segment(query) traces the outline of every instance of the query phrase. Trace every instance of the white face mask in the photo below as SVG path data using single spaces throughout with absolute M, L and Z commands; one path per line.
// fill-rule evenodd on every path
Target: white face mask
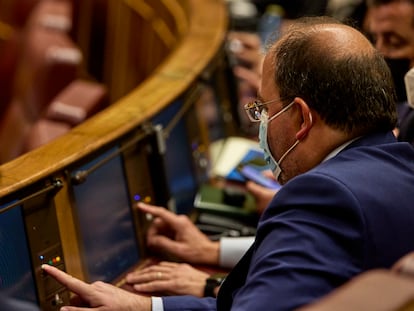
M 280 165 L 289 152 L 290 152 L 296 147 L 300 140 L 298 140 L 282 155 L 279 161 L 276 161 L 271 153 L 268 143 L 267 136 L 268 124 L 277 117 L 287 110 L 292 106 L 294 102 L 290 103 L 290 104 L 274 115 L 269 119 L 266 111 L 261 111 L 261 119 L 259 131 L 259 144 L 261 148 L 262 148 L 264 152 L 265 160 L 269 166 L 276 180 L 278 179 L 282 171 Z

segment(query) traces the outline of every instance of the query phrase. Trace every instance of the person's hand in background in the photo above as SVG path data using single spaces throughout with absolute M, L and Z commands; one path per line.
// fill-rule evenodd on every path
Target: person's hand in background
M 154 218 L 147 232 L 147 246 L 159 253 L 166 253 L 175 257 L 180 260 L 190 263 L 200 264 L 215 265 L 219 265 L 219 242 L 211 241 L 208 236 L 201 232 L 189 218 L 188 216 L 175 214 L 164 208 L 138 202 L 137 206 L 140 211 L 144 213 L 149 214 Z
M 262 63 L 264 56 L 261 51 L 261 44 L 259 36 L 255 33 L 243 32 L 230 32 L 227 39 L 228 41 L 229 51 L 234 60 L 233 69 L 234 75 L 243 81 L 247 82 L 251 89 L 253 89 L 256 94 L 260 84 Z
M 246 189 L 252 194 L 255 199 L 256 203 L 256 208 L 258 213 L 261 214 L 263 213 L 264 209 L 268 206 L 270 202 L 276 194 L 278 190 L 270 189 L 266 187 L 260 185 L 252 181 L 248 181 L 246 184 Z M 275 179 L 271 171 L 270 170 L 266 170 L 262 172 L 262 174 L 269 178 Z

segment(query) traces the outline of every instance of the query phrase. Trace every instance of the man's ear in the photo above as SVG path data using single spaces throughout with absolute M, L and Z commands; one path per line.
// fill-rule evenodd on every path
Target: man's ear
M 296 134 L 296 139 L 299 140 L 303 140 L 307 135 L 311 128 L 312 128 L 313 122 L 312 114 L 309 107 L 306 103 L 302 98 L 296 97 L 294 100 L 301 113 L 301 123 L 299 131 Z

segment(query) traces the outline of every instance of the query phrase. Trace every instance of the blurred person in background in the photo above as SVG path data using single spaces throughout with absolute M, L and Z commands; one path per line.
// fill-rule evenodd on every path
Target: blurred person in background
M 397 94 L 397 107 L 399 123 L 396 132 L 397 137 L 401 141 L 407 141 L 414 144 L 414 110 L 407 104 L 407 98 L 406 87 L 404 81 L 404 76 L 414 65 L 414 0 L 367 0 L 367 4 L 368 10 L 364 24 L 365 30 L 377 49 L 384 55 L 391 70 Z
M 243 106 L 245 103 L 255 99 L 260 82 L 262 62 L 264 57 L 263 52 L 264 38 L 261 38 L 261 20 L 264 16 L 269 8 L 277 7 L 280 20 L 280 25 L 273 25 L 278 29 L 272 29 L 272 33 L 281 33 L 294 19 L 305 16 L 321 16 L 326 14 L 328 0 L 307 1 L 301 0 L 252 0 L 248 1 L 233 1 L 230 12 L 235 11 L 239 11 L 236 7 L 249 8 L 250 19 L 242 18 L 239 22 L 235 22 L 235 28 L 229 33 L 228 40 L 228 48 L 232 62 L 234 76 L 238 79 L 239 115 L 242 131 L 256 140 L 258 131 L 257 124 L 252 124 L 246 117 L 243 111 Z M 254 9 L 250 8 L 254 5 Z

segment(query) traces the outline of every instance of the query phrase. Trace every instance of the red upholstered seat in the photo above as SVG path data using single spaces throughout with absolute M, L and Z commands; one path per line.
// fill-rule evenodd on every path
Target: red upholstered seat
M 104 108 L 107 104 L 108 97 L 107 94 L 107 88 L 102 84 L 85 80 L 77 79 L 71 83 L 54 98 L 48 107 L 45 116 L 46 118 L 57 121 L 62 121 L 74 126 L 82 122 L 89 117 Z
M 33 9 L 26 23 L 25 27 L 44 27 L 53 30 L 69 33 L 71 29 L 73 16 L 72 15 L 72 1 L 68 0 L 41 0 L 37 4 Z
M 14 79 L 16 71 L 20 57 L 20 37 L 18 32 L 10 30 L 12 31 L 6 37 L 0 40 L 0 113 L 0 121 L 4 117 L 3 113 L 7 108 L 11 101 L 13 97 Z
M 19 65 L 16 93 L 25 105 L 29 120 L 35 121 L 43 114 L 47 106 L 56 95 L 78 76 L 82 60 L 82 55 L 79 49 L 72 41 L 67 34 L 55 31 L 51 31 L 42 27 L 33 27 L 26 30 L 22 52 L 22 56 Z
M 16 28 L 10 27 L 12 35 L 8 41 L 3 37 L 0 46 L 0 163 L 7 162 L 68 132 L 71 127 L 81 122 L 104 107 L 107 97 L 107 90 L 103 85 L 82 80 L 76 80 L 80 75 L 82 60 L 81 51 L 69 36 L 71 23 L 72 5 L 72 0 L 55 0 L 25 1 L 21 0 L 9 5 L 8 18 L 21 2 L 22 13 L 27 11 L 25 23 Z M 4 4 L 0 3 L 0 9 Z
M 25 24 L 31 13 L 34 8 L 41 0 L 0 0 L 0 19 L 6 23 L 14 27 L 20 28 L 24 27 Z
M 30 129 L 30 123 L 25 117 L 22 106 L 19 102 L 15 100 L 10 103 L 4 111 L 2 111 L 2 116 L 0 124 L 0 164 L 4 163 L 13 159 L 22 154 L 24 147 L 24 139 L 28 133 Z
M 45 119 L 38 119 L 31 127 L 24 140 L 23 145 L 23 151 L 26 152 L 37 148 L 61 136 L 70 131 L 70 127 L 67 123 Z

